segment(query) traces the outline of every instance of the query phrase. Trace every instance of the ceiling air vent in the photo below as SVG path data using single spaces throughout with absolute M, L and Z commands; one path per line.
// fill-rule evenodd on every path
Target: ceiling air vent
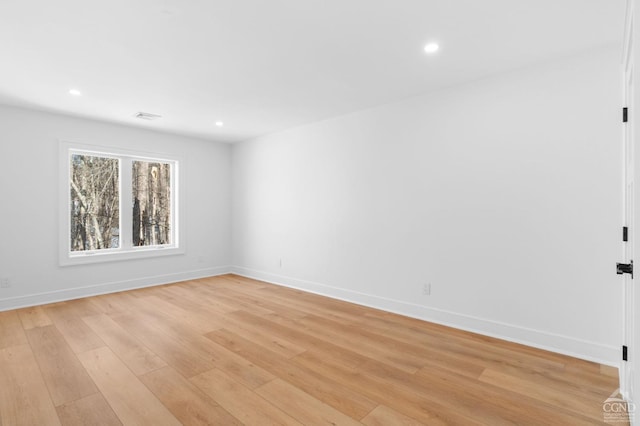
M 135 115 L 135 117 L 140 119 L 147 120 L 155 120 L 162 117 L 162 116 L 155 114 L 148 113 L 144 112 L 137 112 Z

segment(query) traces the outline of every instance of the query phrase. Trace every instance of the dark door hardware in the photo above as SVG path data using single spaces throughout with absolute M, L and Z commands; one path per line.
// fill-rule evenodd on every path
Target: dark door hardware
M 629 264 L 619 263 L 616 264 L 616 273 L 619 275 L 626 274 L 630 274 L 632 279 L 633 279 L 633 260 L 631 260 Z

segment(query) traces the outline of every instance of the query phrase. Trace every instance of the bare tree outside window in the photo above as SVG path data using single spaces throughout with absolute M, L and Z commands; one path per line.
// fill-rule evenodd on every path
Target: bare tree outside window
M 132 161 L 132 170 L 133 231 L 133 246 L 149 246 L 171 244 L 171 165 L 166 163 L 139 161 Z
M 119 163 L 118 159 L 88 155 L 74 154 L 70 156 L 71 164 L 70 170 L 71 174 L 70 183 L 71 251 L 99 250 L 119 247 L 120 223 L 119 208 Z

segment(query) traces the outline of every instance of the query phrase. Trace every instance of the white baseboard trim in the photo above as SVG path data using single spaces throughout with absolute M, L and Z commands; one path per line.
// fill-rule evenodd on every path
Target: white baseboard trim
M 169 274 L 152 276 L 128 280 L 104 283 L 82 287 L 73 288 L 0 299 L 0 311 L 15 309 L 93 296 L 166 284 L 182 281 L 208 277 L 230 273 L 231 267 L 227 266 L 223 266 Z
M 521 344 L 615 367 L 619 367 L 620 348 L 557 334 L 449 311 L 392 299 L 348 290 L 328 285 L 260 271 L 238 266 L 231 266 L 231 272 L 238 275 L 267 282 L 274 284 L 297 289 L 402 315 L 464 330 Z

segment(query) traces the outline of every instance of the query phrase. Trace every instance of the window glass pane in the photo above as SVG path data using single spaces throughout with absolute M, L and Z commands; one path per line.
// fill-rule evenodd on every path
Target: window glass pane
M 171 164 L 158 162 L 132 161 L 132 168 L 133 227 L 133 246 L 147 246 L 171 244 Z
M 99 250 L 119 247 L 120 224 L 119 209 L 119 160 L 111 158 L 107 158 L 91 155 L 71 154 L 70 158 L 71 164 L 70 170 L 71 176 L 70 183 L 71 251 Z

